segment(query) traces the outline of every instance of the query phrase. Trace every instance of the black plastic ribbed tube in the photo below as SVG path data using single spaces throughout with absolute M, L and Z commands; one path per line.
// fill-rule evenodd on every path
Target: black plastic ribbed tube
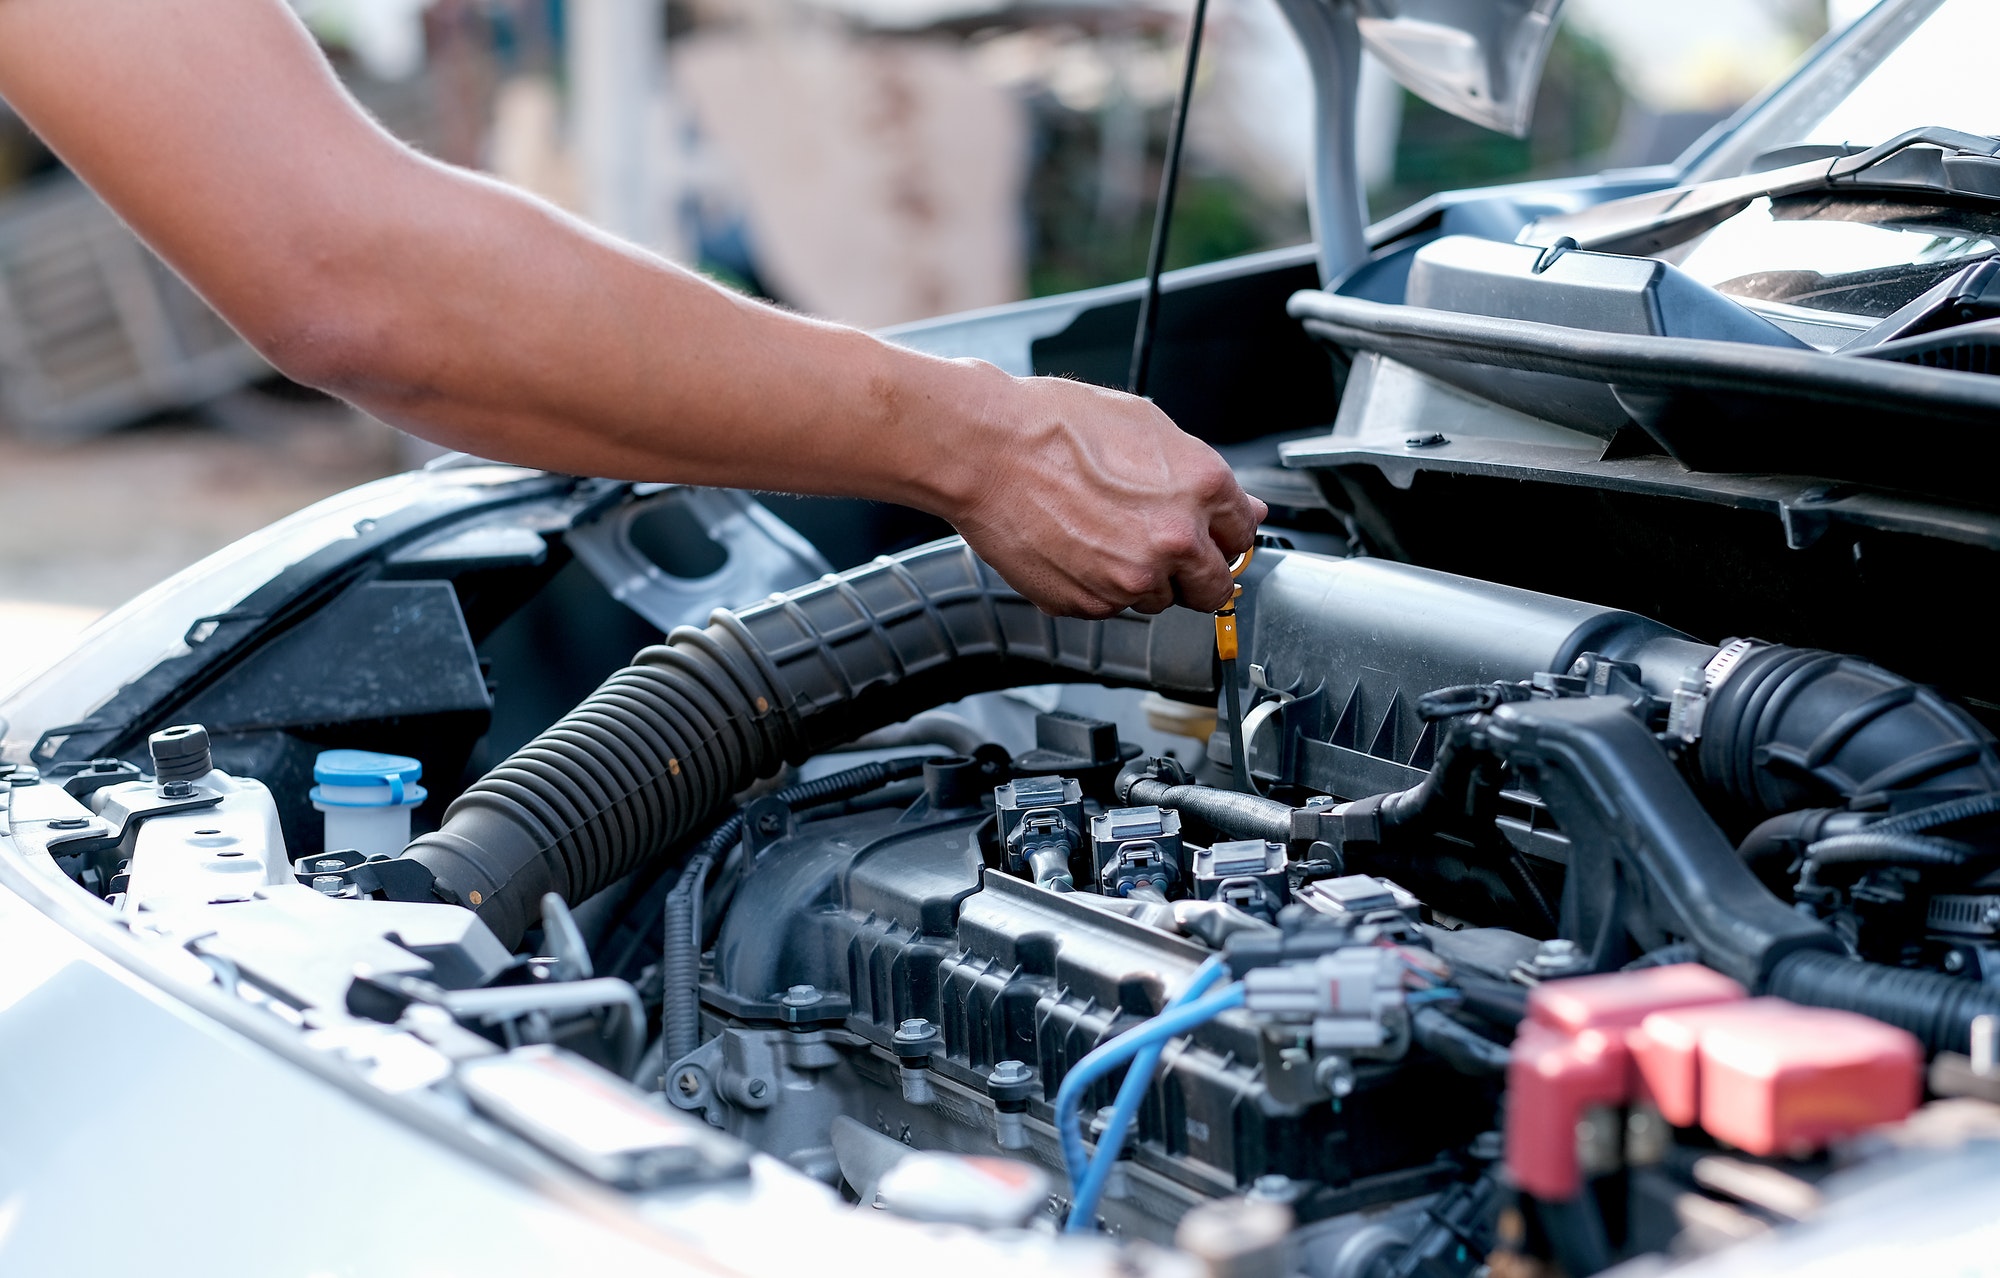
M 1005 583 L 956 537 L 826 579 L 739 612 L 719 611 L 707 629 L 681 628 L 611 677 L 569 715 L 471 786 L 449 807 L 439 830 L 416 839 L 403 854 L 431 869 L 441 895 L 476 909 L 504 943 L 512 947 L 537 920 L 539 899 L 547 890 L 580 902 L 683 841 L 752 780 L 869 731 L 971 693 L 1023 684 L 1080 681 L 1188 692 L 1214 691 L 1212 625 L 1208 616 L 1177 608 L 1154 618 L 1130 613 L 1097 622 L 1047 617 Z
M 1802 1004 L 1854 1011 L 1909 1031 L 1922 1042 L 1928 1052 L 1969 1050 L 1971 1021 L 1979 1015 L 2000 1015 L 2000 993 L 1978 982 L 1931 971 L 1891 967 L 1820 952 L 1800 951 L 1786 955 L 1776 963 L 1762 992 Z

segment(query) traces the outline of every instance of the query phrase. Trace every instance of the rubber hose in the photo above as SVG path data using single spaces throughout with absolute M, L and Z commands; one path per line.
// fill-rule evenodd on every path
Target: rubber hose
M 720 824 L 683 866 L 681 876 L 668 893 L 665 904 L 662 967 L 662 1031 L 665 1064 L 670 1065 L 699 1047 L 699 973 L 702 944 L 698 929 L 702 886 L 715 861 L 743 836 L 746 813 L 739 811 Z M 923 761 L 920 757 L 869 763 L 780 789 L 771 796 L 790 807 L 804 807 L 851 797 L 920 773 Z
M 1933 801 L 2000 792 L 2000 742 L 1966 710 L 1932 689 L 1854 657 L 1774 645 L 1752 648 L 1710 695 L 1696 761 L 1704 781 L 1753 818 L 1808 807 L 1876 808 L 1896 798 L 1930 795 Z
M 1992 792 L 1934 804 L 1881 820 L 1869 827 L 1872 833 L 1921 833 L 1975 818 L 2000 813 L 2000 792 Z
M 1122 801 L 1133 805 L 1169 808 L 1199 818 L 1213 828 L 1237 838 L 1253 838 L 1282 842 L 1291 839 L 1293 807 L 1279 801 L 1231 790 L 1193 784 L 1178 785 L 1142 776 L 1129 768 L 1118 777 L 1114 790 Z
M 1415 1042 L 1442 1059 L 1459 1073 L 1474 1076 L 1494 1076 L 1506 1074 L 1510 1061 L 1510 1048 L 1483 1036 L 1453 1020 L 1446 1012 L 1434 1007 L 1420 1007 L 1411 1013 L 1412 1036 Z
M 1783 813 L 1760 822 L 1737 844 L 1738 855 L 1766 886 L 1776 891 L 1788 886 L 1787 873 L 1809 845 L 1825 837 L 1827 824 L 1838 817 L 1853 822 L 1856 828 L 1865 817 L 1830 808 L 1812 808 Z
M 1079 681 L 1200 694 L 1215 689 L 1212 618 L 1180 608 L 1150 618 L 1129 612 L 1100 622 L 1049 618 L 1012 590 L 957 537 L 828 578 L 739 612 L 719 611 L 705 630 L 682 627 L 612 676 L 570 714 L 469 787 L 447 810 L 439 830 L 416 839 L 403 854 L 431 870 L 439 896 L 474 908 L 509 948 L 535 923 L 543 892 L 584 900 L 680 842 L 752 780 L 868 731 L 975 692 L 1024 684 Z
M 1971 1021 L 1979 1015 L 2000 1015 L 2000 992 L 1977 982 L 1924 970 L 1889 967 L 1822 952 L 1795 951 L 1777 961 L 1762 992 L 1798 1003 L 1854 1011 L 1909 1031 L 1923 1043 L 1928 1053 L 1969 1050 Z
M 1802 881 L 1815 881 L 1819 870 L 1830 865 L 1895 866 L 1915 868 L 1969 869 L 2000 854 L 1992 851 L 1984 852 L 1964 843 L 1941 837 L 1869 830 L 1822 839 L 1806 848 Z

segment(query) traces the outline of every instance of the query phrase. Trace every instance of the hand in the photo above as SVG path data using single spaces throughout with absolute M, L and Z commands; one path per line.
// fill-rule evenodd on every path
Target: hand
M 1056 378 L 1011 378 L 986 399 L 975 471 L 984 481 L 960 509 L 944 512 L 977 552 L 1021 593 L 1049 613 L 1103 619 L 1128 608 L 1155 614 L 1178 602 L 1205 612 L 1221 608 L 1233 595 L 1228 563 L 1250 547 L 1267 507 L 1241 489 L 1228 465 L 1212 448 L 1179 430 L 1166 415 L 1147 400 L 1090 385 Z

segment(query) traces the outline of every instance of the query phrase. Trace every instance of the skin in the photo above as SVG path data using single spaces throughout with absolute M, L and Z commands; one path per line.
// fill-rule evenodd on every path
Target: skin
M 1183 603 L 1208 611 L 1228 600 L 1227 560 L 1248 547 L 1265 507 L 1242 492 L 1223 460 L 1145 400 L 1061 379 L 1017 378 L 981 361 L 939 359 L 738 296 L 508 187 L 419 155 L 380 129 L 344 91 L 316 46 L 281 0 L 0 0 L 0 93 L 58 155 L 278 369 L 415 434 L 483 456 L 572 473 L 882 499 L 944 517 L 1017 589 L 1049 612 L 1094 617 Z

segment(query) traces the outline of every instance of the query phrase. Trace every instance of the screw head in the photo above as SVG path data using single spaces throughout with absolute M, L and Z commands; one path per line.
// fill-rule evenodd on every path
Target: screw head
M 85 828 L 89 823 L 89 819 L 80 817 L 70 817 L 68 818 L 60 818 L 49 821 L 48 825 L 50 829 L 59 830 L 73 830 Z
M 1533 969 L 1538 973 L 1546 975 L 1569 972 L 1582 964 L 1586 957 L 1577 942 L 1563 938 L 1555 938 L 1541 942 L 1531 962 Z
M 909 1042 L 921 1040 L 929 1036 L 933 1031 L 933 1025 L 925 1018 L 911 1018 L 901 1022 L 894 1036 L 899 1041 Z
M 1260 1200 L 1285 1203 L 1293 1201 L 1297 1195 L 1296 1187 L 1290 1177 L 1280 1174 L 1270 1173 L 1255 1177 L 1247 1197 Z
M 1023 1083 L 1029 1080 L 1032 1073 L 1026 1064 L 1018 1060 L 1006 1060 L 996 1063 L 989 1075 L 989 1081 L 994 1084 L 1005 1085 Z
M 338 875 L 328 874 L 314 875 L 311 885 L 314 889 L 324 894 L 331 896 L 338 896 L 345 887 L 345 880 Z
M 683 1070 L 675 1077 L 674 1084 L 678 1092 L 685 1097 L 694 1097 L 701 1089 L 701 1081 L 698 1075 L 692 1070 Z
M 317 861 L 315 865 L 315 870 L 326 873 L 338 873 L 346 867 L 339 858 L 328 858 Z
M 1958 950 L 1953 950 L 1944 955 L 1942 963 L 1943 968 L 1946 972 L 1955 974 L 1963 971 L 1966 965 L 1966 961 L 1964 953 Z
M 766 1095 L 768 1088 L 767 1082 L 762 1079 L 750 1079 L 746 1085 L 746 1093 L 753 1098 L 761 1098 Z
M 196 788 L 192 782 L 183 780 L 178 780 L 161 783 L 158 788 L 159 795 L 165 798 L 184 798 L 191 797 L 195 794 Z
M 1332 1056 L 1321 1060 L 1315 1067 L 1315 1081 L 1324 1088 L 1337 1100 L 1343 1099 L 1353 1092 L 1355 1085 L 1355 1076 L 1351 1065 L 1344 1057 Z
M 805 1007 L 814 1005 L 822 1001 L 822 996 L 815 986 L 808 984 L 800 984 L 789 987 L 781 998 L 783 1005 L 793 1007 Z
M 764 835 L 774 835 L 780 832 L 782 828 L 782 824 L 779 814 L 772 812 L 767 812 L 760 815 L 757 822 L 759 832 Z

